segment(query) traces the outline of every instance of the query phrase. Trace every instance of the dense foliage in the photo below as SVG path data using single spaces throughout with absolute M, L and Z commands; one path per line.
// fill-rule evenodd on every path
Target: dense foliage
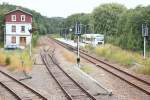
M 91 14 L 82 14 L 84 13 L 78 14 L 74 14 L 65 19 L 65 24 L 62 26 L 69 27 L 76 24 L 75 23 L 78 19 L 83 25 L 84 23 L 84 27 L 82 27 L 82 33 L 89 33 L 93 32 L 95 33 L 104 34 L 105 36 L 106 42 L 119 46 L 125 49 L 135 50 L 137 51 L 142 50 L 143 46 L 143 40 L 141 28 L 142 28 L 142 24 L 147 23 L 149 27 L 150 25 L 150 6 L 145 7 L 139 6 L 138 6 L 134 9 L 128 9 L 124 6 L 119 4 L 113 3 L 109 3 L 111 4 L 103 4 L 95 8 Z M 148 37 L 147 40 L 148 47 L 150 47 L 150 37 Z M 89 26 L 87 27 L 85 29 L 85 26 Z
M 108 42 L 114 44 L 126 49 L 135 50 L 141 50 L 143 47 L 143 43 L 142 32 L 141 27 L 142 29 L 142 24 L 147 23 L 149 27 L 150 21 L 150 6 L 145 7 L 139 6 L 134 9 L 126 9 L 123 5 L 115 4 L 103 4 L 105 5 L 101 5 L 94 10 L 92 14 L 93 17 L 92 18 L 94 26 L 95 32 L 103 34 L 105 34 L 107 43 Z M 149 42 L 150 38 L 148 38 L 148 42 Z M 150 46 L 150 44 L 148 43 L 149 48 Z
M 123 12 L 127 9 L 122 5 L 116 4 L 105 4 L 100 6 L 96 8 L 95 8 L 92 14 L 93 21 L 94 27 L 95 32 L 98 33 L 110 35 L 113 35 L 117 33 L 117 28 L 118 20 L 122 12 Z
M 69 16 L 65 19 L 63 23 L 62 28 L 70 28 L 74 29 L 76 22 L 79 21 L 81 23 L 82 31 L 84 34 L 85 32 L 85 27 L 87 32 L 88 31 L 91 29 L 89 29 L 91 16 L 89 15 L 91 14 L 80 13 L 76 13 L 78 14 L 74 14 Z M 72 31 L 74 32 L 75 30 Z

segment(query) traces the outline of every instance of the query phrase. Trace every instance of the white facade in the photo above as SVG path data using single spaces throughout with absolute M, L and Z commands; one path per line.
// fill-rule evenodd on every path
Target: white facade
M 29 30 L 33 28 L 32 27 L 31 23 L 6 23 L 5 26 L 5 43 L 4 47 L 6 48 L 10 48 L 12 46 L 18 48 L 23 48 L 28 45 L 30 44 L 31 40 L 31 35 L 29 31 Z M 21 38 L 22 38 L 26 39 L 24 40 L 25 44 L 23 45 L 21 45 Z M 17 27 L 15 28 L 15 32 L 12 31 L 12 26 L 13 26 Z M 12 42 L 12 37 L 16 37 L 15 42 Z M 22 31 L 21 27 L 23 26 L 25 30 L 22 32 L 21 29 Z
M 91 44 L 94 46 L 98 45 L 99 44 L 104 44 L 104 35 L 100 34 L 84 34 L 83 36 L 82 34 L 82 39 L 84 40 L 82 40 L 84 43 Z

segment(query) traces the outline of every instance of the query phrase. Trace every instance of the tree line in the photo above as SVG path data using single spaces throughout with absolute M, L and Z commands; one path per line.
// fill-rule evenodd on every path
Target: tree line
M 82 31 L 82 33 L 92 33 L 92 32 L 105 35 L 105 39 L 107 43 L 110 43 L 118 46 L 122 48 L 131 50 L 136 51 L 141 51 L 143 47 L 142 27 L 142 24 L 147 24 L 150 29 L 150 6 L 146 6 L 146 7 L 140 5 L 133 9 L 127 9 L 124 5 L 113 3 L 109 3 L 107 4 L 103 4 L 95 8 L 92 13 L 88 14 L 81 13 L 79 14 L 74 14 L 67 17 L 64 21 L 62 26 L 65 27 L 69 27 L 76 24 L 74 23 L 78 20 L 83 24 Z M 147 43 L 149 49 L 150 47 L 150 36 L 148 37 L 147 38 L 148 42 Z

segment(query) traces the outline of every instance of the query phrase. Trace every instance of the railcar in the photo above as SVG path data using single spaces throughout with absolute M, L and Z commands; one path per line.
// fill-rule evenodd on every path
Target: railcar
M 88 44 L 92 44 L 94 46 L 101 44 L 104 44 L 104 35 L 102 34 L 84 34 L 80 37 L 82 37 L 82 42 Z

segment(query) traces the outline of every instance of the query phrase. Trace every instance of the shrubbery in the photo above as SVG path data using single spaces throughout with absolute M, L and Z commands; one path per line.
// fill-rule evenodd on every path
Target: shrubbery
M 85 48 L 94 53 L 98 56 L 104 57 L 109 60 L 113 61 L 125 66 L 125 67 L 129 68 L 135 65 L 137 66 L 135 70 L 136 71 L 137 71 L 144 74 L 150 74 L 150 58 L 147 58 L 145 61 L 143 58 L 139 53 L 132 52 L 130 51 L 124 50 L 120 48 L 109 44 L 104 44 L 106 45 L 102 45 L 94 48 L 91 46 L 86 46 Z
M 9 57 L 8 56 L 5 60 L 6 65 L 10 65 L 11 61 Z
M 32 61 L 30 57 L 29 56 L 29 50 L 27 49 L 23 50 L 19 50 L 9 51 L 0 51 L 0 65 L 10 66 L 8 68 L 12 70 L 16 70 L 14 69 L 19 70 L 30 70 L 32 67 Z M 24 65 L 22 67 L 22 59 L 24 61 Z
M 5 61 L 6 57 L 3 51 L 2 53 L 0 50 L 0 65 L 5 65 Z

